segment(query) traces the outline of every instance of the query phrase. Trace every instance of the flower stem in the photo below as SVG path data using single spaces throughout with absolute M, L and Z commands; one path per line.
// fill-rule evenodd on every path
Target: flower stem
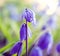
M 27 31 L 27 19 L 26 21 L 26 56 L 28 56 L 28 42 Z

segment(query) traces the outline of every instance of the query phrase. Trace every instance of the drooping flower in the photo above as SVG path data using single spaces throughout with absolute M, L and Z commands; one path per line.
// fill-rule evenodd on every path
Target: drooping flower
M 29 22 L 32 22 L 36 23 L 35 14 L 32 10 L 26 8 L 22 14 L 22 19 L 26 19 L 28 23 Z
M 28 37 L 31 37 L 32 33 L 31 35 L 31 31 L 29 27 L 26 29 L 27 24 L 26 26 L 25 22 L 24 25 L 23 23 L 20 29 L 20 39 L 21 41 L 26 40 L 26 31 L 27 29 L 28 35 Z
M 12 48 L 10 51 L 10 53 L 11 55 L 16 54 L 19 56 L 21 54 L 22 50 L 22 42 L 17 42 Z
M 20 39 L 21 41 L 26 39 L 26 24 L 25 23 L 23 24 L 22 25 L 20 29 Z
M 56 50 L 59 54 L 60 52 L 60 42 L 58 45 L 57 43 Z
M 33 47 L 29 55 L 30 56 L 43 56 L 42 51 L 38 46 L 34 46 L 36 47 Z
M 52 37 L 50 33 L 51 32 L 46 31 L 48 32 L 46 32 L 42 35 L 41 35 L 39 40 L 37 44 L 42 50 L 43 50 L 47 49 L 49 45 L 51 42 Z

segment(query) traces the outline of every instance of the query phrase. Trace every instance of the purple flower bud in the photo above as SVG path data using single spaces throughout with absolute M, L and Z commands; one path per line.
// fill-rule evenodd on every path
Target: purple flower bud
M 42 56 L 42 51 L 38 46 L 34 46 L 36 47 L 33 47 L 31 51 L 29 56 Z
M 58 45 L 57 43 L 56 49 L 59 54 L 60 52 L 60 42 Z
M 22 25 L 20 29 L 20 40 L 22 41 L 26 39 L 26 24 L 25 23 L 23 24 Z
M 17 53 L 19 56 L 21 54 L 22 50 L 22 42 L 17 42 L 13 47 L 10 52 L 11 56 L 12 55 Z M 20 53 L 20 54 L 19 54 L 19 53 Z
M 25 22 L 24 25 L 23 23 L 20 29 L 20 39 L 21 41 L 26 40 L 26 31 L 27 29 L 28 35 L 28 37 L 31 37 L 32 34 L 30 28 L 26 29 L 27 24 L 26 26 Z
M 28 28 L 28 37 L 32 37 L 32 33 L 29 27 Z
M 51 36 L 50 32 L 46 32 L 41 36 L 40 37 L 40 38 L 37 44 L 43 51 L 45 49 L 48 48 L 48 46 L 51 40 L 50 41 Z
M 26 8 L 23 13 L 22 16 L 22 20 L 24 18 L 29 22 L 35 21 L 35 13 L 31 10 Z

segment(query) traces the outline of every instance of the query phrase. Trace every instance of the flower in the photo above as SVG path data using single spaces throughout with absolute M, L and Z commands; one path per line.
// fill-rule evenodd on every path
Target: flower
M 60 42 L 58 45 L 57 43 L 56 50 L 59 54 L 60 52 Z
M 42 51 L 38 46 L 34 46 L 36 47 L 33 47 L 31 51 L 29 56 L 42 56 Z
M 22 20 L 23 18 L 27 20 L 27 22 L 34 22 L 35 24 L 36 20 L 35 17 L 35 13 L 31 10 L 26 8 L 22 14 Z
M 22 51 L 22 42 L 17 42 L 10 51 L 11 56 L 12 55 L 17 53 L 17 55 L 20 55 Z
M 26 39 L 26 24 L 25 23 L 23 24 L 22 25 L 20 29 L 20 39 L 21 41 Z
M 42 35 L 41 35 L 39 40 L 37 44 L 42 50 L 47 49 L 49 45 L 51 42 L 52 37 L 50 33 L 51 32 L 46 31 L 48 32 L 46 32 Z
M 21 41 L 26 40 L 26 31 L 27 29 L 28 35 L 30 38 L 32 34 L 30 28 L 28 27 L 26 30 L 26 25 L 27 26 L 24 22 L 24 25 L 23 23 L 20 29 L 20 39 Z

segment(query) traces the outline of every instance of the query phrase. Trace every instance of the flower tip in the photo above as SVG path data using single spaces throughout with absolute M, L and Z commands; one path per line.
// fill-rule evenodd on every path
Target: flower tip
M 56 50 L 59 54 L 60 52 L 60 42 L 58 45 L 57 43 Z
M 20 51 L 21 53 L 22 47 L 22 42 L 17 42 L 12 48 L 10 51 L 11 56 L 12 55 L 17 53 L 17 55 Z
M 42 51 L 38 46 L 34 46 L 36 47 L 33 47 L 31 51 L 29 56 L 42 56 Z

